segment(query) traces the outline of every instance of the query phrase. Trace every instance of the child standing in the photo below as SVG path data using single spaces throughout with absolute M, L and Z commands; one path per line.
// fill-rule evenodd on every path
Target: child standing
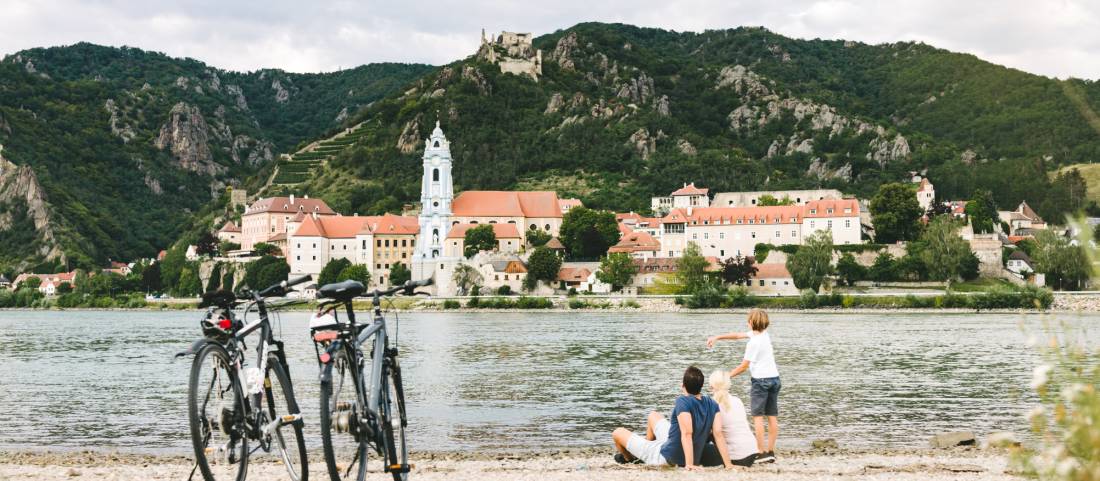
M 772 463 L 776 461 L 774 452 L 778 431 L 778 396 L 781 385 L 772 345 L 768 332 L 769 320 L 766 312 L 760 309 L 752 309 L 748 315 L 749 332 L 736 332 L 708 337 L 707 347 L 713 347 L 716 341 L 748 339 L 743 362 L 728 373 L 732 378 L 748 370 L 751 377 L 751 413 L 754 423 L 754 430 L 759 454 L 756 463 Z M 769 438 L 766 450 L 764 439 L 764 417 L 767 417 Z

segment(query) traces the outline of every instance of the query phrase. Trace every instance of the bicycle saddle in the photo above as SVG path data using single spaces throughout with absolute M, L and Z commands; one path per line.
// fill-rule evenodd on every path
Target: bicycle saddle
M 366 289 L 364 285 L 360 282 L 352 280 L 346 280 L 341 282 L 327 284 L 319 288 L 317 295 L 320 298 L 326 298 L 343 301 L 349 300 L 362 294 Z

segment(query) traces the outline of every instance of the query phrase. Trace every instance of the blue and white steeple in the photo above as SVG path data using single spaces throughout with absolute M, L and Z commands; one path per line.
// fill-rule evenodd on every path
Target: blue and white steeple
M 453 200 L 452 161 L 449 144 L 437 120 L 433 133 L 425 142 L 421 199 L 421 211 L 419 217 L 420 233 L 414 256 L 415 259 L 437 259 L 443 257 L 443 247 L 451 222 L 451 205 Z

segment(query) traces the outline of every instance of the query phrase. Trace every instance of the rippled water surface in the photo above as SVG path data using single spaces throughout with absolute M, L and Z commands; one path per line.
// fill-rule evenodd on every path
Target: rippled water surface
M 616 313 L 543 313 L 479 314 L 425 313 L 401 315 L 399 343 L 409 405 L 411 448 L 421 450 L 498 450 L 603 445 L 615 426 L 642 427 L 647 410 L 669 411 L 684 367 L 694 363 L 706 371 L 735 366 L 743 353 L 744 343 L 728 342 L 708 351 L 703 342 L 706 335 L 744 327 L 744 315 Z M 1048 325 L 1068 325 L 1075 333 L 1100 320 L 1100 315 L 891 314 L 778 313 L 773 315 L 772 336 L 783 383 L 780 399 L 781 443 L 799 447 L 814 439 L 832 437 L 849 447 L 922 447 L 930 435 L 947 430 L 1024 431 L 1023 413 L 1034 400 L 1026 388 L 1038 356 L 1025 344 L 1029 334 L 1042 334 Z M 48 447 L 92 447 L 124 450 L 186 453 L 190 449 L 185 400 L 190 362 L 172 357 L 199 336 L 197 312 L 86 312 L 0 311 L 0 403 L 6 415 L 0 429 L 0 449 Z M 319 448 L 317 367 L 304 313 L 285 313 L 281 322 L 298 398 L 307 418 L 307 445 Z M 734 391 L 748 404 L 747 378 L 734 382 Z M 1094 344 L 1099 336 L 1086 333 Z

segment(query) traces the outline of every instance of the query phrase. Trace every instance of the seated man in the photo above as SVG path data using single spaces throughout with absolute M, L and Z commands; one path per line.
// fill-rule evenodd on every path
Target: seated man
M 700 395 L 705 377 L 697 367 L 691 366 L 683 374 L 682 395 L 677 398 L 670 419 L 665 419 L 660 413 L 652 412 L 648 417 L 645 438 L 624 428 L 618 428 L 612 434 L 613 441 L 620 454 L 616 459 L 624 463 L 638 460 L 649 465 L 671 465 L 682 466 L 689 470 L 701 469 L 700 464 L 704 445 L 712 434 L 725 468 L 732 468 L 729 457 L 721 419 L 718 415 L 720 408 L 713 399 Z

